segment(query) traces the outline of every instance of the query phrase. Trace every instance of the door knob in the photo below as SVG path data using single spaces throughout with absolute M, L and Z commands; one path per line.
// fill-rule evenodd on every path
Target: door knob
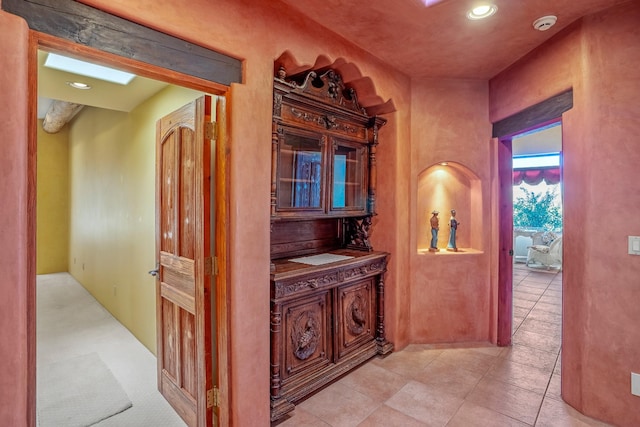
M 156 264 L 156 268 L 149 271 L 148 273 L 153 276 L 156 277 L 160 276 L 159 275 L 159 264 Z

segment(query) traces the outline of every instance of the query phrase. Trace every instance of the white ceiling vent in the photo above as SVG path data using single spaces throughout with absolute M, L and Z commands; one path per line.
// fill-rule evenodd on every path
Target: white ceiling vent
M 541 31 L 545 31 L 552 27 L 556 22 L 557 21 L 557 17 L 553 15 L 548 15 L 550 16 L 544 16 L 539 18 L 533 22 L 533 26 L 536 30 Z

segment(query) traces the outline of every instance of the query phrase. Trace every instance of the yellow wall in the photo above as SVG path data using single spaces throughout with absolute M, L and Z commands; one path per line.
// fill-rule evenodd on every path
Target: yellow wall
M 129 113 L 91 108 L 85 108 L 74 121 L 69 132 L 70 168 L 70 217 L 69 272 L 108 310 L 148 348 L 155 353 L 156 349 L 155 322 L 155 280 L 148 273 L 155 265 L 155 123 L 161 117 L 200 96 L 200 92 L 169 86 Z
M 36 274 L 67 272 L 68 258 L 67 254 L 69 229 L 68 216 L 69 208 L 68 131 L 68 126 L 63 127 L 61 131 L 55 134 L 46 133 L 42 128 L 42 120 L 38 121 L 37 174 L 37 258 Z

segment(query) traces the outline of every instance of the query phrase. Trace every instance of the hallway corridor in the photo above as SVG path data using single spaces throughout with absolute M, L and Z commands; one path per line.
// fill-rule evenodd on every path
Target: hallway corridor
M 460 427 L 537 426 L 559 427 L 566 426 L 604 426 L 608 425 L 584 416 L 563 402 L 560 396 L 560 358 L 562 306 L 562 273 L 530 269 L 521 264 L 514 264 L 513 346 L 507 348 L 495 347 L 485 343 L 450 345 L 412 345 L 383 359 L 375 359 L 296 406 L 292 417 L 279 423 L 278 427 L 293 427 L 312 426 L 316 427 L 379 426 L 389 427 L 434 426 Z

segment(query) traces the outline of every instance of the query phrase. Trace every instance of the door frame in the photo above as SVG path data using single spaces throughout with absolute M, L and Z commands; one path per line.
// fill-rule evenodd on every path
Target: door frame
M 214 179 L 215 187 L 212 202 L 214 206 L 215 223 L 213 227 L 216 238 L 213 255 L 217 257 L 218 273 L 215 277 L 215 330 L 212 334 L 216 341 L 217 365 L 216 373 L 217 378 L 212 379 L 219 385 L 219 395 L 218 420 L 221 425 L 228 425 L 230 413 L 229 348 L 228 342 L 229 338 L 228 248 L 229 226 L 228 216 L 229 208 L 228 152 L 229 116 L 231 105 L 231 92 L 229 87 L 218 83 L 113 54 L 91 47 L 81 45 L 65 39 L 29 29 L 29 53 L 28 58 L 29 88 L 27 96 L 29 108 L 28 151 L 28 179 L 30 183 L 28 197 L 31 207 L 27 213 L 29 222 L 35 226 L 29 228 L 33 234 L 29 240 L 35 242 L 37 174 L 36 168 L 37 154 L 37 81 L 38 77 L 37 56 L 39 49 L 88 60 L 95 63 L 120 69 L 148 78 L 200 91 L 222 97 L 224 108 L 218 110 L 216 120 L 221 122 L 216 140 L 214 158 Z M 35 421 L 36 407 L 35 393 L 36 389 L 36 332 L 34 325 L 28 330 L 28 345 L 31 350 L 28 365 L 29 376 L 28 381 L 30 390 L 34 393 L 29 393 L 28 416 Z M 27 316 L 31 326 L 36 324 L 35 269 L 30 269 L 30 278 L 27 293 L 29 297 Z M 35 266 L 35 248 L 30 255 Z
M 569 110 L 573 107 L 573 90 L 572 88 L 493 124 L 493 137 L 498 139 L 498 157 L 497 161 L 498 191 L 498 266 L 497 321 L 496 341 L 498 346 L 510 346 L 512 341 L 513 305 L 513 211 L 512 188 L 513 183 L 512 152 L 511 140 L 513 136 L 551 123 L 562 122 L 562 114 Z

